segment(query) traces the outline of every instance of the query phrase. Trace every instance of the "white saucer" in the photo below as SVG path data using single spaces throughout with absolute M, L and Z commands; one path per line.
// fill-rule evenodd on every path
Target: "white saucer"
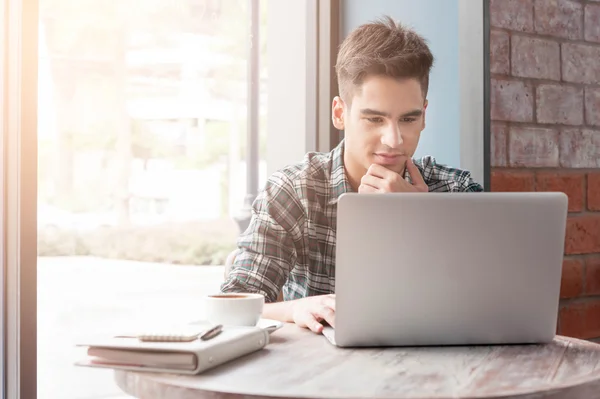
M 268 319 L 261 318 L 257 324 L 258 327 L 268 330 L 271 333 L 283 327 L 284 323 L 276 320 Z
M 277 330 L 283 327 L 284 323 L 276 320 L 260 318 L 256 326 L 266 330 L 270 333 L 272 333 Z M 211 324 L 205 320 L 196 320 L 188 324 L 192 325 L 207 324 Z

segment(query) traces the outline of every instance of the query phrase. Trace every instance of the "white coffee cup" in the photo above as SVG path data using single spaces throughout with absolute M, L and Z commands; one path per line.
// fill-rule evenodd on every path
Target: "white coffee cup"
M 221 294 L 208 295 L 205 299 L 206 320 L 213 324 L 221 324 L 225 326 L 256 326 L 262 314 L 265 300 L 264 295 L 252 293 L 219 293 Z

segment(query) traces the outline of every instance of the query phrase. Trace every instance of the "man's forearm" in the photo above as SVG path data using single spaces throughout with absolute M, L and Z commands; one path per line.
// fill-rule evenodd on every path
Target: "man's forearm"
M 263 317 L 267 319 L 271 319 L 280 321 L 285 322 L 293 322 L 293 315 L 295 303 L 299 300 L 293 300 L 291 301 L 286 301 L 269 303 L 265 303 L 263 310 Z

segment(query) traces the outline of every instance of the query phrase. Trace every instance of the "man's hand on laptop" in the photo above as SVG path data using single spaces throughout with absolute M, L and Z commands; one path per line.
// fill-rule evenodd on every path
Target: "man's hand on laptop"
M 301 327 L 309 328 L 311 330 L 316 333 L 321 333 L 324 327 L 322 323 L 324 321 L 334 328 L 335 320 L 335 294 L 330 294 L 328 295 L 322 295 L 303 298 L 295 301 L 292 311 L 292 316 L 293 322 Z
M 407 181 L 399 174 L 380 165 L 376 164 L 371 165 L 362 179 L 358 191 L 360 193 L 382 193 L 405 192 L 428 192 L 428 187 L 418 169 L 410 158 L 406 163 L 406 169 L 411 176 L 412 184 Z

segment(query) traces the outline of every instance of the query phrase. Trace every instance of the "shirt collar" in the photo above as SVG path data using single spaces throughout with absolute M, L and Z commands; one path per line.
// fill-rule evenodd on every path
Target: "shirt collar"
M 344 140 L 342 139 L 340 143 L 332 150 L 332 160 L 330 180 L 330 197 L 327 205 L 332 205 L 336 204 L 340 196 L 345 193 L 353 191 L 347 177 L 343 161 L 344 147 Z

